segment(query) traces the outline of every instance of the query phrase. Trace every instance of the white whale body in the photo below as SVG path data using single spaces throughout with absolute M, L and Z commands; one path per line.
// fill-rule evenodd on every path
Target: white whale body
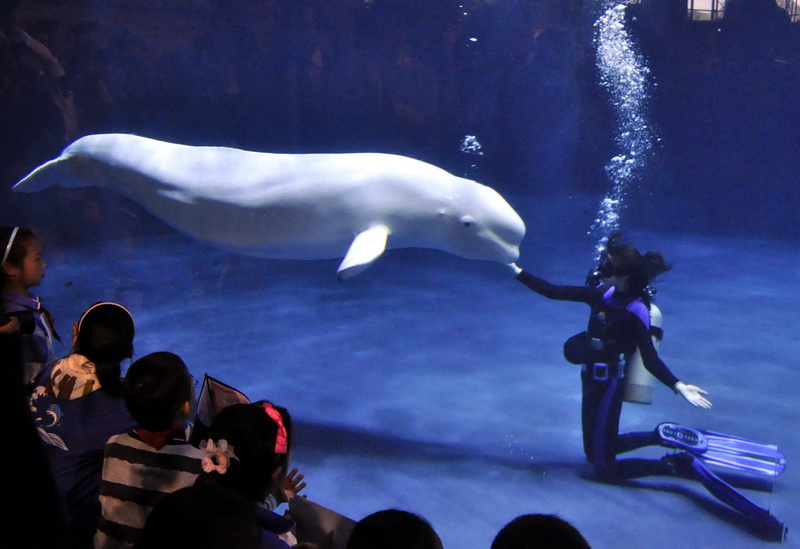
M 392 154 L 372 153 L 316 154 L 269 154 L 222 147 L 199 147 L 175 144 L 129 134 L 87 135 L 68 146 L 59 157 L 40 166 L 14 186 L 14 191 L 33 192 L 55 185 L 70 187 L 91 186 L 106 187 L 122 193 L 182 232 L 206 242 L 242 254 L 279 259 L 324 259 L 344 257 L 338 275 L 344 279 L 365 269 L 387 249 L 406 247 L 437 248 L 468 259 L 492 260 L 508 264 L 517 260 L 525 228 L 523 220 L 495 190 L 418 160 Z

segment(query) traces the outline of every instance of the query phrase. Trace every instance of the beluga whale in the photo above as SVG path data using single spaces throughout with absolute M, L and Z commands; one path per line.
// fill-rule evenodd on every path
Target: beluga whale
M 14 186 L 13 191 L 34 192 L 56 185 L 67 187 L 97 186 L 117 190 L 180 231 L 202 241 L 238 254 L 277 259 L 342 259 L 337 275 L 343 280 L 364 270 L 388 249 L 415 247 L 440 249 L 464 258 L 511 263 L 517 260 L 525 228 L 523 220 L 500 194 L 488 186 L 454 175 L 434 165 L 408 157 L 386 153 L 272 154 L 225 147 L 182 145 L 130 134 L 100 134 L 84 136 L 66 147 L 59 157 L 38 167 Z

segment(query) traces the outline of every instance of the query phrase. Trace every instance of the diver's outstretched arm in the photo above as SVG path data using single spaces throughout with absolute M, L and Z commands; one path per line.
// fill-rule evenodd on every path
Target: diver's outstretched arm
M 680 381 L 678 381 L 674 386 L 675 391 L 679 393 L 684 398 L 692 405 L 708 409 L 712 407 L 711 403 L 704 395 L 708 394 L 706 391 L 694 385 L 688 385 Z
M 564 301 L 578 302 L 591 304 L 601 298 L 602 294 L 597 292 L 597 289 L 586 285 L 579 286 L 557 285 L 535 276 L 524 270 L 515 263 L 506 264 L 514 274 L 515 278 L 524 285 L 535 292 L 547 298 Z

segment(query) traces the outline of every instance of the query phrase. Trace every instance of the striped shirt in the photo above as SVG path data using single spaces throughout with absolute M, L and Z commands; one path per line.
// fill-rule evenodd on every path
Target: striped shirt
M 201 459 L 205 456 L 204 452 L 190 445 L 186 440 L 174 438 L 167 441 L 159 450 L 147 444 L 137 432 L 131 432 L 111 437 L 105 447 L 100 496 L 102 513 L 95 539 L 95 549 L 132 547 L 153 507 L 166 495 L 179 489 L 193 485 L 201 470 Z

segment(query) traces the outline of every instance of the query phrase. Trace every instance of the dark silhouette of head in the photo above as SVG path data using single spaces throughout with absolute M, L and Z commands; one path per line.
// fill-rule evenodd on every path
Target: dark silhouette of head
M 77 325 L 77 333 L 73 351 L 84 356 L 95 364 L 97 376 L 103 389 L 115 396 L 122 396 L 121 369 L 120 363 L 133 355 L 133 342 L 135 331 L 134 321 L 129 311 L 121 305 L 109 301 L 93 304 L 82 316 Z
M 256 549 L 261 547 L 259 530 L 252 502 L 234 490 L 221 484 L 211 483 L 196 485 L 181 489 L 168 495 L 159 502 L 148 516 L 140 537 L 135 545 L 135 549 L 172 549 L 180 547 L 211 549 Z
M 423 518 L 418 515 L 405 511 L 394 509 L 389 509 L 376 512 L 360 520 L 354 527 L 347 544 L 346 549 L 442 549 L 442 542 L 431 525 Z
M 209 430 L 209 438 L 217 442 L 224 439 L 232 449 L 237 459 L 232 460 L 228 469 L 224 474 L 210 473 L 204 476 L 204 480 L 211 480 L 225 484 L 253 501 L 262 501 L 282 480 L 288 469 L 292 439 L 292 430 L 291 417 L 286 409 L 265 401 L 249 404 L 236 404 L 224 407 L 213 420 Z M 271 407 L 271 412 L 280 414 L 281 426 L 266 410 L 265 406 Z M 284 430 L 286 439 L 282 439 L 281 425 Z
M 633 246 L 622 242 L 622 233 L 616 233 L 608 239 L 606 248 L 601 259 L 601 271 L 604 264 L 615 274 L 627 277 L 628 285 L 627 293 L 638 296 L 644 295 L 647 287 L 661 274 L 670 270 L 670 266 L 666 264 L 662 255 L 658 252 L 652 251 L 642 254 Z
M 138 359 L 129 367 L 124 380 L 125 402 L 132 416 L 141 427 L 153 431 L 165 431 L 174 427 L 180 419 L 186 403 L 193 401 L 193 380 L 184 362 L 175 354 L 168 352 L 155 352 Z
M 491 545 L 491 549 L 591 549 L 590 545 L 575 527 L 563 519 L 555 515 L 543 514 L 528 514 L 517 517 L 501 529 Z

